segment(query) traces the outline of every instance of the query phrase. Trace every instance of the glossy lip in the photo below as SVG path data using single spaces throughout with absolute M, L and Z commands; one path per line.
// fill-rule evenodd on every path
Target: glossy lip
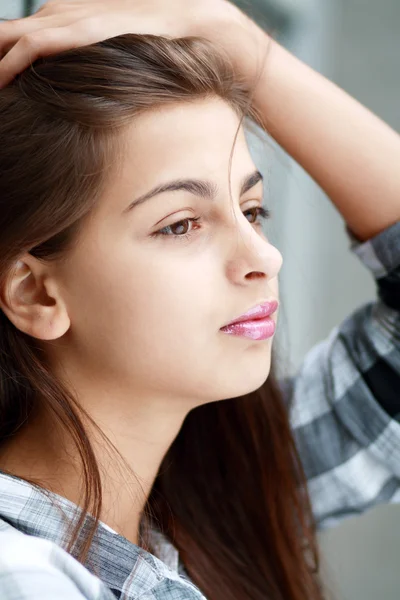
M 221 328 L 226 327 L 231 325 L 248 321 L 252 321 L 264 319 L 268 317 L 274 313 L 278 309 L 279 304 L 276 300 L 273 300 L 264 302 L 253 307 L 245 313 L 233 320 L 228 323 Z

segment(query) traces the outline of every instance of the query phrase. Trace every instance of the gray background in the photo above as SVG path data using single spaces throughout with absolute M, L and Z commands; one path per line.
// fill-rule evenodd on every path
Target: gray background
M 268 234 L 284 255 L 281 283 L 282 306 L 277 341 L 282 373 L 295 372 L 307 351 L 355 308 L 374 297 L 375 289 L 370 276 L 349 251 L 342 220 L 318 187 L 302 169 L 269 140 L 265 146 L 249 136 L 254 156 L 264 173 L 268 174 L 267 199 L 275 217 L 268 227 Z M 252 16 L 274 28 L 279 39 L 300 58 L 336 82 L 400 132 L 400 0 L 237 0 L 240 5 L 245 5 Z M 321 534 L 326 585 L 337 600 L 394 600 L 400 598 L 400 507 L 390 506 L 376 509 L 365 515 L 347 520 L 340 526 Z M 21 14 L 22 3 L 14 0 L 0 0 L 0 16 L 17 19 Z

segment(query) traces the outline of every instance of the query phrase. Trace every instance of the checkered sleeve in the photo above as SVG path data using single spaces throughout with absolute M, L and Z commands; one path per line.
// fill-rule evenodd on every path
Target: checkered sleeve
M 115 600 L 115 596 L 104 586 L 100 580 L 89 572 L 71 556 L 52 541 L 27 535 L 8 525 L 5 521 L 0 521 L 0 600 Z
M 400 363 L 400 220 L 366 242 L 359 242 L 347 228 L 351 249 L 370 271 L 376 281 L 377 291 L 376 300 L 356 310 L 331 332 L 327 339 L 315 346 L 306 356 L 298 372 L 289 384 L 290 416 L 294 436 L 306 475 L 314 514 L 320 529 L 332 525 L 344 518 L 362 512 L 381 502 L 400 502 Z

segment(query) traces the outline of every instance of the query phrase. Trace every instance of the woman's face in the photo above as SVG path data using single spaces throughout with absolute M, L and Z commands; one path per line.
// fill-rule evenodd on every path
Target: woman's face
M 226 334 L 220 328 L 260 302 L 278 299 L 278 273 L 282 264 L 281 253 L 268 242 L 261 228 L 261 220 L 255 223 L 256 208 L 262 205 L 262 181 L 241 194 L 242 182 L 256 171 L 241 128 L 234 150 L 231 174 L 231 198 L 229 187 L 229 160 L 239 119 L 229 105 L 218 99 L 208 99 L 186 104 L 171 105 L 138 117 L 124 135 L 125 148 L 118 175 L 111 180 L 92 217 L 86 224 L 76 245 L 57 274 L 70 320 L 70 328 L 53 348 L 71 375 L 84 386 L 121 393 L 149 402 L 170 401 L 191 408 L 204 402 L 239 396 L 257 389 L 269 374 L 272 338 L 258 340 Z M 179 179 L 204 182 L 161 193 L 129 209 L 131 203 L 154 188 Z M 208 197 L 209 187 L 214 191 L 214 200 Z

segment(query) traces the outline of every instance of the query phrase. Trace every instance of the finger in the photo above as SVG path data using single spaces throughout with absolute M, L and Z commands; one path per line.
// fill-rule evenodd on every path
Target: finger
M 10 49 L 22 36 L 27 35 L 36 31 L 44 28 L 45 23 L 47 27 L 55 25 L 51 22 L 49 17 L 45 18 L 40 18 L 32 14 L 31 16 L 20 19 L 11 20 L 0 22 L 0 53 L 4 53 Z
M 19 74 L 33 63 L 36 59 L 70 49 L 86 45 L 100 41 L 103 37 L 100 32 L 84 28 L 77 28 L 75 23 L 73 27 L 58 27 L 47 29 L 41 29 L 27 35 L 23 35 L 3 58 L 0 62 L 0 89 L 12 81 L 15 76 Z
M 56 5 L 50 2 L 43 5 L 33 14 L 19 19 L 0 19 L 0 53 L 7 51 L 24 35 L 30 34 L 41 29 L 65 26 L 73 22 L 78 22 L 87 15 L 86 6 L 80 5 L 70 2 L 65 2 L 61 5 Z M 44 14 L 50 10 L 50 14 Z

